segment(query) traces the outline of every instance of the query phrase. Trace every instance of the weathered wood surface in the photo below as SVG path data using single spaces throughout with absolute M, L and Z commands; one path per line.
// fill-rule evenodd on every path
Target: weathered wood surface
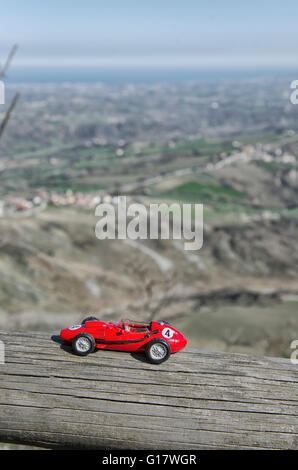
M 0 366 L 0 442 L 26 443 L 51 448 L 142 449 L 222 449 L 233 448 L 298 449 L 298 368 L 285 359 L 261 358 L 243 355 L 201 351 L 188 349 L 171 357 L 168 361 L 158 366 L 143 362 L 142 356 L 110 351 L 98 351 L 84 358 L 74 356 L 70 351 L 51 339 L 51 335 L 34 333 L 11 333 L 0 331 L 0 338 L 6 345 L 6 363 Z

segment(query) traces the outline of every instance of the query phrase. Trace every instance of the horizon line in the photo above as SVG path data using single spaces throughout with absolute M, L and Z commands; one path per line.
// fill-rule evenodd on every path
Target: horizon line
M 113 68 L 122 67 L 131 68 L 135 67 L 146 68 L 152 68 L 156 67 L 165 68 L 169 67 L 182 68 L 201 68 L 210 67 L 214 68 L 221 67 L 230 68 L 237 67 L 241 68 L 256 67 L 260 68 L 281 67 L 287 67 L 298 68 L 298 55 L 279 55 L 245 56 L 241 55 L 217 56 L 212 56 L 121 56 L 99 57 L 88 57 L 84 56 L 72 57 L 53 57 L 49 58 L 41 57 L 22 57 L 15 62 L 12 68 L 29 67 L 109 67 Z

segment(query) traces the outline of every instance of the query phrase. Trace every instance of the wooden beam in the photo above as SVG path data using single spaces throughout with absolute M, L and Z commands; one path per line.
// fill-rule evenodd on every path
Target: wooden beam
M 0 331 L 0 338 L 5 344 L 5 364 L 0 365 L 0 442 L 24 443 L 48 448 L 133 449 L 298 449 L 298 368 L 285 359 L 259 357 L 227 353 L 202 351 L 189 349 L 172 356 L 168 361 L 158 366 L 146 363 L 143 356 L 111 351 L 98 351 L 86 357 L 74 356 L 70 349 L 53 340 L 49 334 L 33 333 L 19 333 Z
M 11 117 L 13 111 L 16 106 L 20 96 L 20 94 L 21 93 L 17 92 L 14 97 L 0 125 L 0 140 L 1 138 L 3 133 Z

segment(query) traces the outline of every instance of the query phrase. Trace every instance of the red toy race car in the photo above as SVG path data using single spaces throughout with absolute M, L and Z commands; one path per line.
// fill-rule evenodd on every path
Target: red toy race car
M 72 344 L 73 351 L 78 355 L 85 356 L 96 349 L 94 348 L 133 352 L 144 352 L 148 360 L 155 364 L 161 363 L 168 359 L 169 355 L 179 351 L 185 347 L 187 343 L 186 339 L 181 333 L 164 321 L 153 321 L 149 323 L 145 323 L 126 320 L 122 320 L 117 323 L 110 322 L 108 323 L 101 321 L 95 317 L 87 317 L 82 322 L 82 324 L 61 330 L 60 336 L 62 340 Z

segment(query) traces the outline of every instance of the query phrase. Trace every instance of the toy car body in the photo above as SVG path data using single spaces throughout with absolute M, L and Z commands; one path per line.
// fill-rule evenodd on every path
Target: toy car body
M 165 361 L 171 353 L 176 353 L 185 347 L 187 343 L 186 338 L 179 331 L 163 321 L 153 321 L 149 323 L 144 323 L 127 320 L 122 320 L 116 323 L 112 322 L 107 323 L 99 320 L 95 317 L 88 317 L 82 321 L 82 324 L 61 330 L 60 335 L 61 339 L 71 344 L 75 353 L 79 355 L 84 356 L 96 349 L 94 348 L 133 352 L 144 352 L 150 362 L 157 364 Z

